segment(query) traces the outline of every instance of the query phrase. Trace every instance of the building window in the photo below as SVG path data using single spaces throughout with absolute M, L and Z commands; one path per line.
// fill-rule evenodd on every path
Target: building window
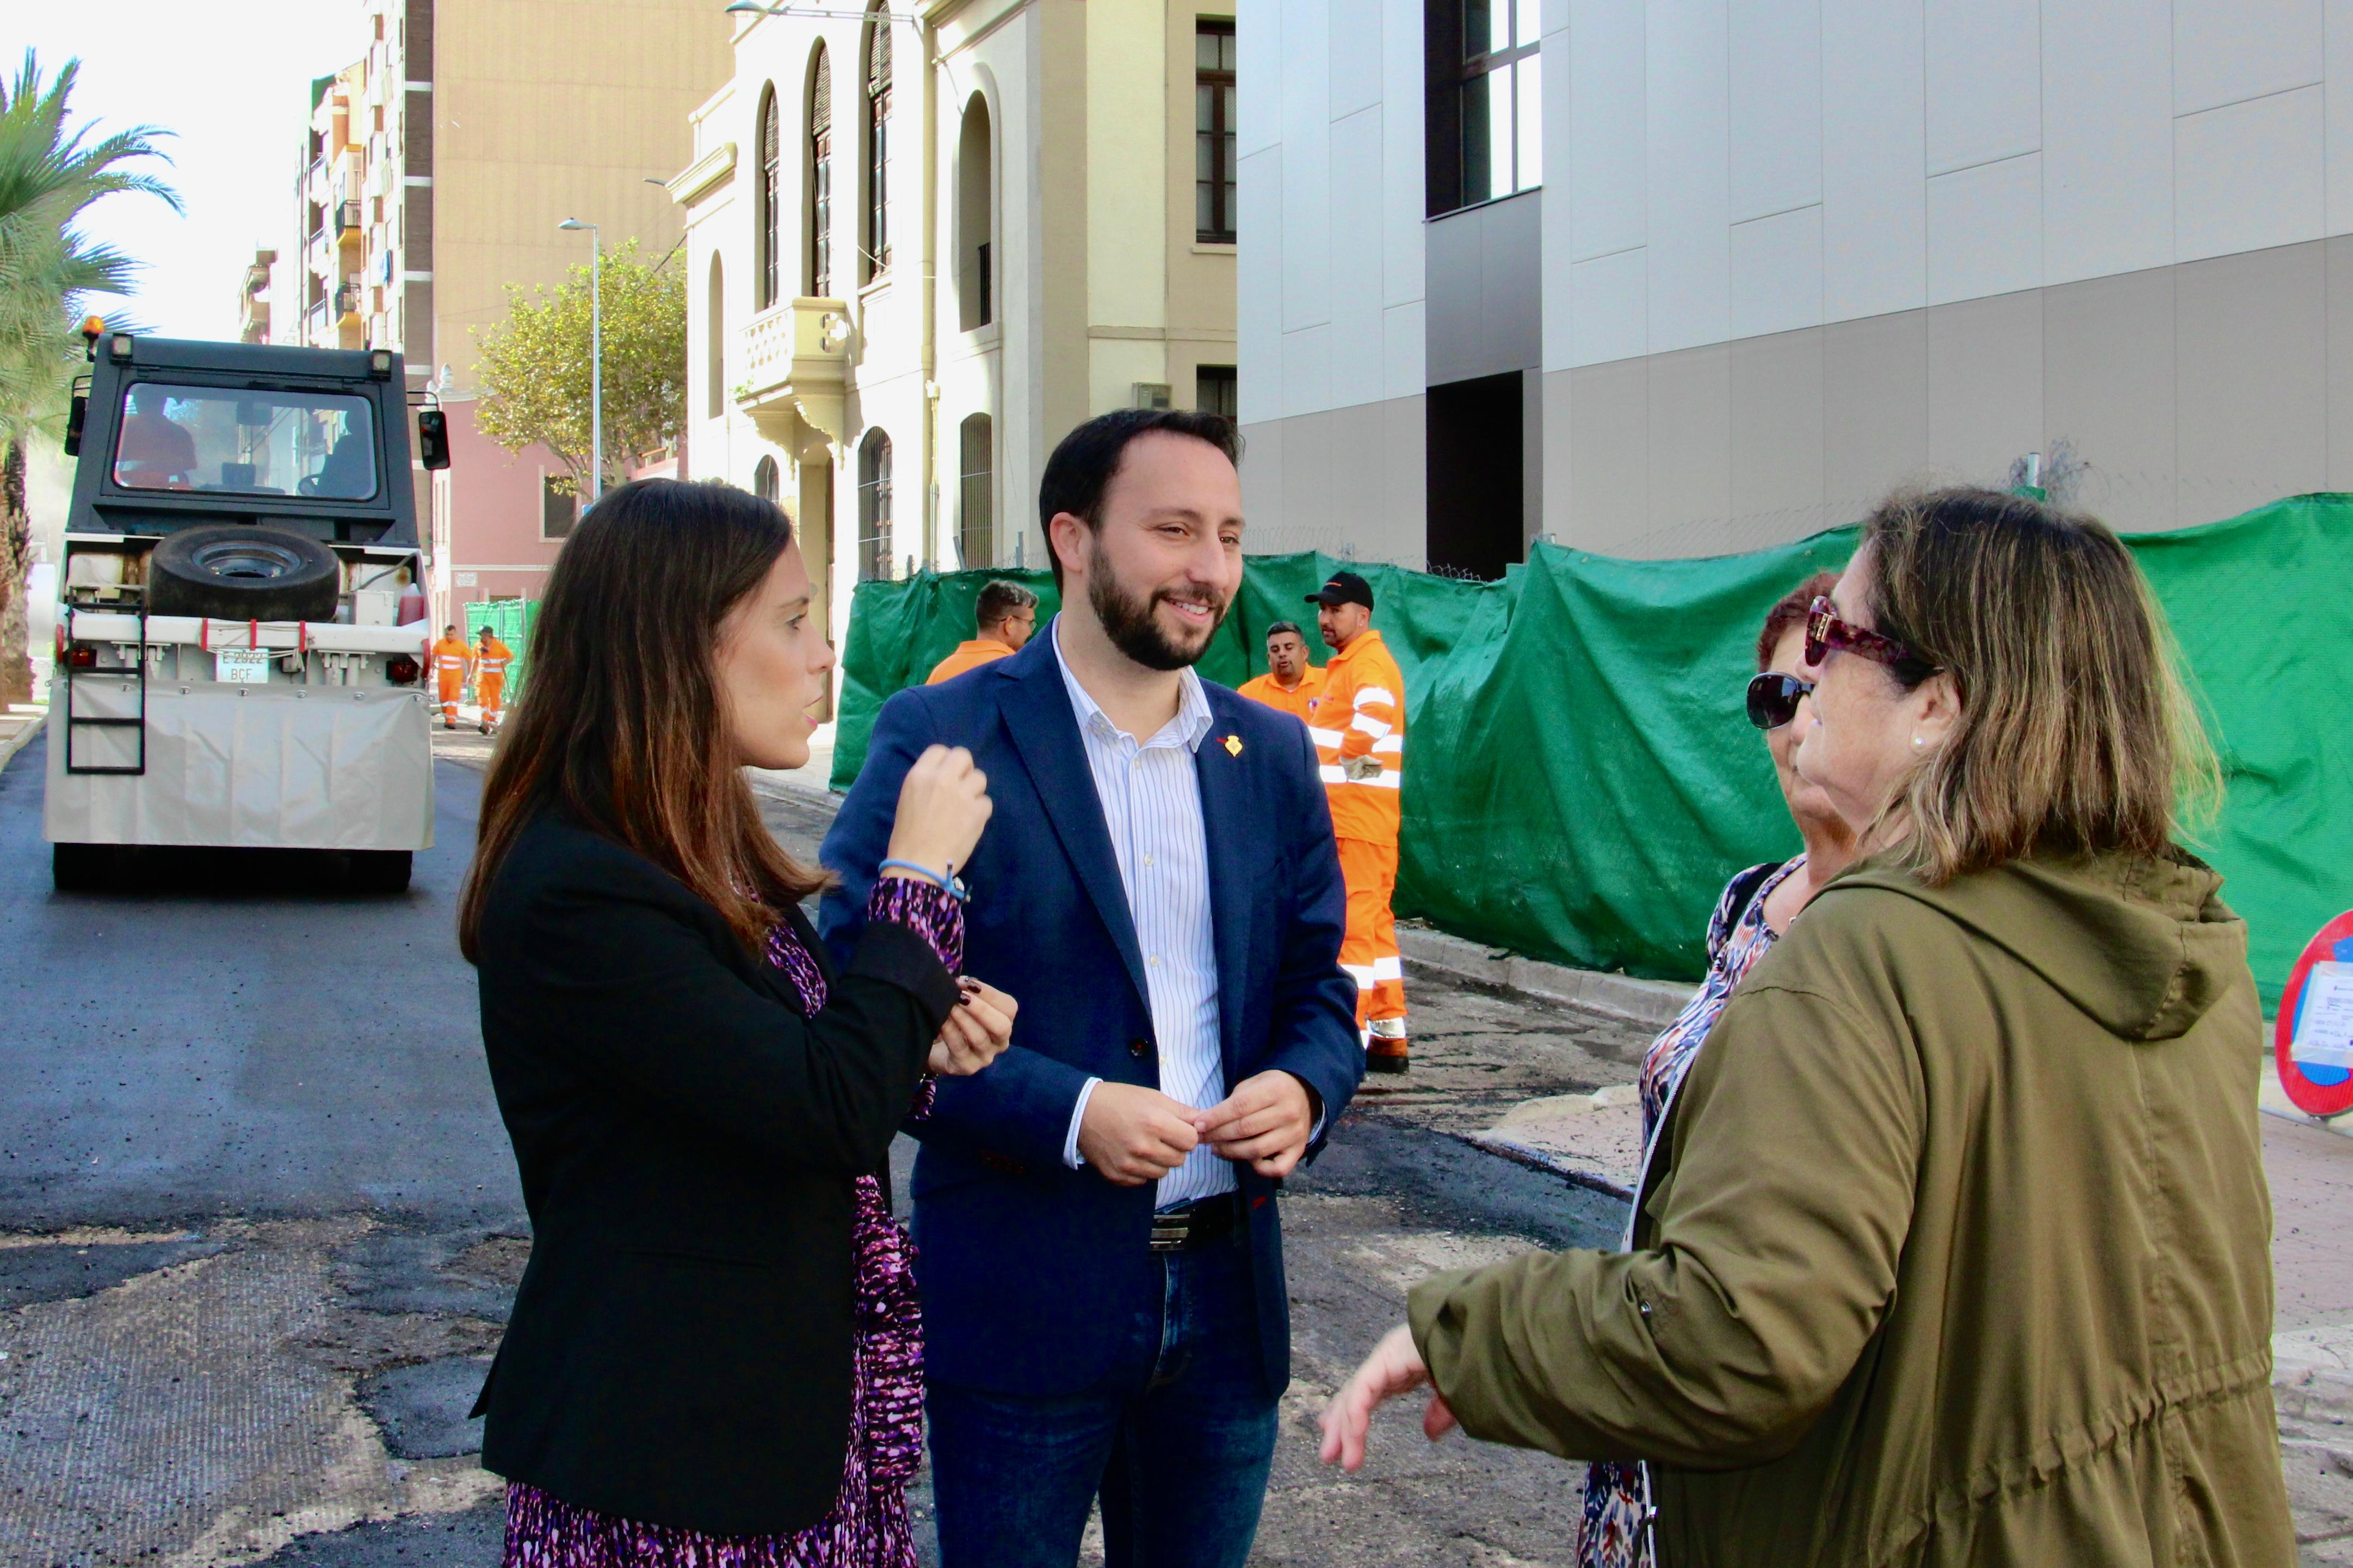
M 892 445 L 887 436 L 878 428 L 871 432 L 860 445 L 859 455 L 859 573 L 860 580 L 889 579 L 893 576 L 892 526 Z
M 991 123 L 986 100 L 976 92 L 967 102 L 960 129 L 956 178 L 956 244 L 960 323 L 964 331 L 974 331 L 993 321 Z
M 832 297 L 830 251 L 830 195 L 832 89 L 828 51 L 821 41 L 815 47 L 810 84 L 807 147 L 807 292 L 815 298 Z
M 1207 244 L 1236 242 L 1236 40 L 1234 21 L 1203 21 L 1197 24 L 1196 125 L 1197 162 L 1197 239 Z
M 960 426 L 959 543 L 962 566 L 968 569 L 993 566 L 993 426 L 989 415 L 976 414 L 965 418 Z
M 1541 0 L 1430 0 L 1427 36 L 1426 171 L 1430 215 L 1434 216 L 1532 189 L 1541 184 Z
M 755 310 L 765 310 L 776 303 L 780 292 L 780 133 L 777 105 L 772 84 L 763 89 L 758 116 L 759 175 L 755 216 L 760 280 Z
M 1238 367 L 1203 364 L 1197 367 L 1197 385 L 1196 406 L 1201 411 L 1219 414 L 1230 421 L 1239 420 L 1238 383 Z
M 723 263 L 720 254 L 714 251 L 710 269 L 706 317 L 706 395 L 708 417 L 723 416 L 725 407 L 724 374 L 725 347 Z
M 755 467 L 754 478 L 754 493 L 760 499 L 773 503 L 781 501 L 780 467 L 772 456 L 764 456 Z
M 888 224 L 888 131 L 892 102 L 891 22 L 878 5 L 869 22 L 865 93 L 866 107 L 865 228 L 863 238 L 865 280 L 871 281 L 888 272 L 891 260 Z
M 578 496 L 568 481 L 559 477 L 543 475 L 543 494 L 542 536 L 543 540 L 555 541 L 568 538 L 578 514 Z

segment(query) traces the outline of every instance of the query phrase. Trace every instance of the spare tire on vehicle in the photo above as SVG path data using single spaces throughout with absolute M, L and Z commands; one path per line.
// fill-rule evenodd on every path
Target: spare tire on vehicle
M 335 614 L 341 588 L 341 565 L 322 542 L 290 531 L 256 525 L 231 524 L 194 528 L 166 536 L 153 550 L 147 563 L 146 605 L 150 615 L 205 616 L 234 620 L 329 621 Z

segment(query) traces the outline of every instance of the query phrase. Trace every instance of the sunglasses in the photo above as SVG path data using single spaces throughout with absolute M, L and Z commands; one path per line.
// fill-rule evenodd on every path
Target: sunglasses
M 1820 668 L 1831 649 L 1852 652 L 1889 668 L 1914 684 L 1940 668 L 1904 644 L 1840 619 L 1835 614 L 1830 598 L 1822 595 L 1812 600 L 1805 627 L 1804 655 L 1807 664 Z
M 1747 685 L 1746 694 L 1746 710 L 1748 720 L 1757 730 L 1768 731 L 1788 724 L 1795 717 L 1799 702 L 1814 692 L 1814 683 L 1792 676 L 1767 671 L 1753 678 Z

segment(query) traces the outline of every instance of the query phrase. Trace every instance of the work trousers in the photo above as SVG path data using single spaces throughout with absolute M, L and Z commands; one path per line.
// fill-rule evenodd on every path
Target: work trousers
M 476 678 L 481 723 L 486 728 L 496 728 L 501 720 L 503 675 L 488 675 Z
M 1357 1021 L 1368 1050 L 1383 1050 L 1383 1041 L 1393 1043 L 1388 1054 L 1404 1056 L 1407 1007 L 1392 906 L 1398 860 L 1397 846 L 1344 837 L 1336 841 L 1346 893 L 1346 924 L 1339 961 L 1358 985 Z
M 455 726 L 462 687 L 462 677 L 455 674 L 441 674 L 438 681 L 439 704 L 446 725 Z

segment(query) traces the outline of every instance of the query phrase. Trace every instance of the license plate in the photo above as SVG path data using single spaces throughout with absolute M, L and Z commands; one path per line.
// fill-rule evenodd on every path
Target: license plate
M 218 682 L 240 684 L 267 683 L 270 656 L 266 649 L 229 649 L 216 651 L 216 678 Z

